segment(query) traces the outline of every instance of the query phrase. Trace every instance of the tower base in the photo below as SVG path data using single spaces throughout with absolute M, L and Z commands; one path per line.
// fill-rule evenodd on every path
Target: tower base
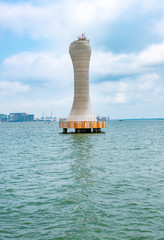
M 67 121 L 62 119 L 60 120 L 59 121 L 59 128 L 63 128 L 63 133 L 67 133 L 67 130 L 70 129 L 75 129 L 75 133 L 91 133 L 93 128 L 93 133 L 99 133 L 101 132 L 101 128 L 106 128 L 106 121 L 102 120 L 104 121 Z

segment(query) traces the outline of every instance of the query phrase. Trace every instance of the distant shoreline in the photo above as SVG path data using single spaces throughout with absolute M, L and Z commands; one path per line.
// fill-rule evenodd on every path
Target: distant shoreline
M 164 120 L 164 118 L 141 118 L 127 119 L 119 118 L 121 119 L 109 119 L 105 120 L 108 122 L 109 121 L 133 121 L 140 120 L 138 121 L 145 120 Z M 44 123 L 49 122 L 47 123 L 54 122 L 59 122 L 58 120 L 52 121 L 48 120 L 50 121 L 40 120 L 34 120 L 32 121 L 21 121 L 23 122 L 19 121 L 0 121 L 0 123 L 23 123 L 27 122 L 25 123 L 29 122 L 27 123 L 32 122 L 46 122 Z
M 164 120 L 164 118 L 141 118 L 127 119 L 123 119 L 119 118 L 121 119 L 111 119 L 106 121 L 111 121 L 115 120 L 120 121 L 135 120 Z

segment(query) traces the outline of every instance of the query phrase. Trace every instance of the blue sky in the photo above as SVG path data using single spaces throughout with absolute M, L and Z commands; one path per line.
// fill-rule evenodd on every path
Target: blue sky
M 90 42 L 92 53 L 90 67 L 90 92 L 93 109 L 96 115 L 107 116 L 114 118 L 164 117 L 164 4 L 164 0 L 89 0 L 65 0 L 55 1 L 49 0 L 45 1 L 41 0 L 20 0 L 4 1 L 0 0 L 0 113 L 21 112 L 34 113 L 36 117 L 41 116 L 43 111 L 46 115 L 50 115 L 52 110 L 54 116 L 65 117 L 68 115 L 72 105 L 73 97 L 73 70 L 71 60 L 69 56 L 69 45 L 72 41 L 76 40 L 78 35 L 85 32 Z

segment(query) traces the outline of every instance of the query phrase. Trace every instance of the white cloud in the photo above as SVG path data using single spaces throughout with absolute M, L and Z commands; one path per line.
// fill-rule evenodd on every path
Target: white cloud
M 141 65 L 142 65 L 142 64 L 146 66 L 147 65 L 160 64 L 164 64 L 164 43 L 160 43 L 162 44 L 158 44 L 154 45 L 156 44 L 150 46 L 139 54 L 137 58 L 138 63 Z
M 69 85 L 73 80 L 73 69 L 70 57 L 68 54 L 64 54 L 58 57 L 52 52 L 25 52 L 6 58 L 3 63 L 4 77 L 11 80 L 19 79 L 19 81 L 37 80 L 46 82 L 50 81 L 56 85 L 56 87 L 61 87 Z M 159 44 L 150 46 L 137 54 L 115 54 L 111 52 L 93 52 L 91 60 L 91 68 L 90 70 L 92 79 L 96 78 L 96 80 L 109 75 L 119 76 L 122 75 L 129 76 L 132 74 L 147 74 L 150 72 L 154 72 L 155 65 L 159 64 L 162 65 L 164 64 L 164 43 Z
M 83 31 L 85 27 L 86 31 L 97 29 L 102 25 L 106 23 L 110 23 L 120 18 L 123 18 L 127 16 L 132 16 L 138 13 L 143 12 L 150 13 L 156 11 L 161 11 L 164 7 L 163 0 L 149 0 L 145 1 L 139 0 L 109 0 L 111 1 L 103 0 L 89 0 L 91 1 L 83 0 L 63 0 L 59 1 L 48 1 L 46 4 L 40 1 L 37 5 L 36 1 L 23 3 L 20 2 L 15 4 L 9 3 L 0 2 L 0 26 L 6 29 L 9 29 L 20 34 L 24 33 L 28 34 L 33 38 L 56 38 L 61 41 L 63 39 L 71 39 L 71 35 L 74 32 Z
M 164 64 L 164 43 L 160 44 L 152 45 L 137 54 L 115 54 L 111 52 L 93 52 L 92 56 L 91 67 L 91 71 L 95 73 L 100 75 L 105 76 L 109 74 L 116 75 L 123 75 L 138 74 L 144 72 L 150 72 L 152 67 L 153 69 L 153 65 L 160 64 Z
M 4 73 L 5 77 L 7 77 L 11 79 L 31 80 L 48 81 L 54 81 L 56 85 L 67 84 L 70 80 L 70 71 L 72 71 L 71 61 L 68 55 L 68 54 L 62 56 L 58 58 L 53 53 L 45 52 L 22 52 L 24 53 L 17 54 L 5 59 L 3 63 Z
M 146 102 L 151 103 L 160 97 L 164 99 L 164 84 L 160 78 L 159 74 L 153 73 L 149 74 L 141 75 L 135 78 L 129 78 L 121 79 L 118 83 L 118 81 L 113 82 L 115 81 L 110 82 L 108 81 L 95 84 L 92 85 L 92 98 L 94 103 L 109 104 L 127 104 L 132 105 L 139 101 L 141 103 Z M 159 94 L 159 90 L 160 88 L 160 92 Z
M 147 74 L 140 77 L 139 77 L 137 85 L 137 89 L 140 91 L 145 91 L 143 92 L 152 91 L 154 92 L 156 88 L 157 88 L 160 81 L 158 80 L 160 80 L 160 76 L 158 74 L 154 73 L 152 74 Z
M 3 95 L 7 95 L 9 96 L 13 94 L 21 93 L 25 93 L 30 91 L 31 89 L 32 88 L 28 85 L 18 82 L 1 81 L 0 81 L 0 92 L 1 96 Z
M 94 25 L 107 22 L 110 22 L 118 18 L 122 13 L 128 9 L 134 1 L 129 0 L 125 0 L 124 3 L 120 0 L 112 0 L 108 1 L 104 0 L 98 1 L 100 0 L 93 0 L 89 1 L 85 0 L 83 1 L 72 1 L 71 7 L 70 10 L 73 9 L 71 10 L 69 15 L 72 23 L 83 23 L 88 25 L 92 24 Z M 74 15 L 71 15 L 73 11 Z
M 35 5 L 31 3 L 19 3 L 15 4 L 7 3 L 0 3 L 0 23 L 1 27 L 11 30 L 20 34 L 24 33 L 28 34 L 33 38 L 39 38 L 43 37 L 48 38 L 52 38 L 54 37 L 61 40 L 66 38 L 70 39 L 71 35 L 70 32 L 75 32 L 82 31 L 86 28 L 86 30 L 96 28 L 103 24 L 112 22 L 121 16 L 132 7 L 133 3 L 137 0 L 125 0 L 124 2 L 120 0 L 112 0 L 108 1 L 104 0 L 93 0 L 89 1 L 85 0 L 78 1 L 78 0 L 65 0 L 53 3 L 46 5 Z
M 103 75 L 101 76 L 105 76 L 109 74 L 115 75 L 124 74 L 130 74 L 138 72 L 138 65 L 136 61 L 135 60 L 136 56 L 133 54 L 115 54 L 111 52 L 93 52 L 92 56 L 91 67 L 91 71 L 97 74 L 97 73 Z
M 58 13 L 56 4 L 52 7 L 39 7 L 29 4 L 30 3 L 8 4 L 0 3 L 0 25 L 6 29 L 10 29 L 18 33 L 21 33 L 25 31 L 25 32 L 30 34 L 33 38 L 40 37 L 47 37 L 53 34 L 55 32 L 52 30 L 56 28 L 55 24 L 57 23 L 49 20 L 53 20 L 52 16 L 53 16 Z

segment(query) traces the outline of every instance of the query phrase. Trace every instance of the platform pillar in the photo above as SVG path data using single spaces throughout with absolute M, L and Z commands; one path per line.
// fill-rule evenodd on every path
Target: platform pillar
M 67 133 L 67 128 L 63 128 L 63 133 Z
M 93 132 L 96 133 L 100 133 L 101 132 L 101 128 L 93 128 Z

